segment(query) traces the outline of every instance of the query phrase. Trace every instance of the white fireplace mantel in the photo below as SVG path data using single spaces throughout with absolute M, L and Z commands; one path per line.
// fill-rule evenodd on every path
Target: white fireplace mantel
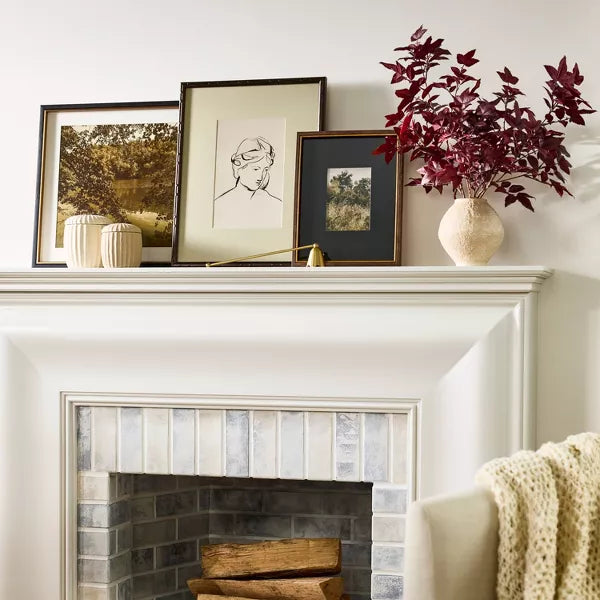
M 109 270 L 103 269 L 72 270 L 58 269 L 9 270 L 0 272 L 0 293 L 72 293 L 76 292 L 117 293 L 143 292 L 148 293 L 263 293 L 271 292 L 344 293 L 411 293 L 524 293 L 535 291 L 552 272 L 544 267 L 517 266 L 513 267 L 397 267 L 385 268 L 355 267 L 330 267 L 319 269 L 293 268 L 161 268 Z
M 283 268 L 250 268 L 99 270 L 38 269 L 0 272 L 0 486 L 0 598 L 30 598 L 38 596 L 42 581 L 47 600 L 64 600 L 68 597 L 70 570 L 68 521 L 74 510 L 73 478 L 68 449 L 73 442 L 72 407 L 80 403 L 158 407 L 204 407 L 228 409 L 379 412 L 403 411 L 411 415 L 412 448 L 409 493 L 412 498 L 469 486 L 478 467 L 490 458 L 535 445 L 537 294 L 551 271 L 542 267 L 452 268 L 448 267 L 328 268 L 321 269 Z

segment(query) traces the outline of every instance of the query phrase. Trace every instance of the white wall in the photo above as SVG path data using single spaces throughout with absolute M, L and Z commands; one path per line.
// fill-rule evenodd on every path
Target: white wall
M 23 0 L 4 7 L 0 16 L 0 105 L 4 123 L 0 131 L 0 202 L 5 223 L 0 234 L 0 267 L 29 267 L 33 231 L 39 104 L 177 99 L 180 81 L 192 81 L 326 75 L 328 79 L 327 129 L 382 128 L 385 114 L 395 105 L 388 74 L 377 62 L 394 58 L 393 48 L 404 43 L 415 28 L 423 23 L 433 35 L 445 38 L 452 52 L 478 49 L 479 72 L 495 84 L 495 71 L 506 65 L 522 78 L 522 86 L 534 108 L 541 108 L 542 64 L 556 63 L 563 54 L 579 63 L 586 78 L 583 94 L 600 109 L 600 85 L 598 73 L 600 5 L 596 0 L 456 0 L 403 1 L 395 0 L 228 0 L 105 0 L 101 2 Z M 538 186 L 535 215 L 516 205 L 504 210 L 499 199 L 493 201 L 505 223 L 507 239 L 491 264 L 543 264 L 557 269 L 543 292 L 541 317 L 540 390 L 538 440 L 559 439 L 572 432 L 587 429 L 600 430 L 600 174 L 599 153 L 600 116 L 593 115 L 587 127 L 572 130 L 567 141 L 575 167 L 570 185 L 575 198 L 561 199 Z M 450 264 L 436 238 L 437 223 L 451 201 L 410 188 L 406 191 L 403 248 L 405 265 Z

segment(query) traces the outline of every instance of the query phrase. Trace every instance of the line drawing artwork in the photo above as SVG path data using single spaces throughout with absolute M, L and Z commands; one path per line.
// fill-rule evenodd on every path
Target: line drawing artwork
M 229 147 L 235 149 L 228 157 L 229 171 L 227 182 L 221 174 L 221 187 L 224 183 L 228 186 L 222 193 L 218 193 L 216 184 L 213 213 L 213 227 L 223 229 L 238 229 L 281 228 L 283 211 L 282 190 L 281 184 L 271 185 L 272 173 L 275 168 L 281 169 L 281 159 L 276 151 L 276 147 L 263 135 L 245 137 L 232 146 L 231 134 L 226 134 Z M 221 160 L 221 166 L 226 161 L 224 156 L 226 144 L 222 144 L 222 156 L 217 155 L 217 161 Z M 240 139 L 238 130 L 238 136 L 236 141 Z

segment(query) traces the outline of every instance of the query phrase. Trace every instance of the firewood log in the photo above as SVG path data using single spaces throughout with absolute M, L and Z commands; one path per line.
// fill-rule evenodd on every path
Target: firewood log
M 195 600 L 259 600 L 257 599 L 251 599 L 242 597 L 232 596 L 215 595 L 209 594 L 198 594 Z
M 218 544 L 205 546 L 201 548 L 203 577 L 208 579 L 267 577 L 323 575 L 336 574 L 341 570 L 341 543 L 339 539 L 325 538 L 296 538 L 250 544 Z
M 341 577 L 305 577 L 307 578 L 238 580 L 232 579 L 216 579 L 194 578 L 187 581 L 189 588 L 194 595 L 207 594 L 230 596 L 238 596 L 263 600 L 297 599 L 306 600 L 340 600 L 343 592 L 343 582 Z

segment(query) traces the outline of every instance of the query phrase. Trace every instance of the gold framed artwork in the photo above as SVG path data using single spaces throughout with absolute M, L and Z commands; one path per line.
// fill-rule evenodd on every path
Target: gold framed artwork
M 181 83 L 179 134 L 177 157 L 177 180 L 175 194 L 175 224 L 172 264 L 176 266 L 194 266 L 238 256 L 246 256 L 292 246 L 294 221 L 294 189 L 296 158 L 296 136 L 299 131 L 310 130 L 318 131 L 323 128 L 326 90 L 326 77 L 307 78 Z M 257 260 L 258 264 L 289 264 L 292 255 L 284 256 L 281 262 L 274 263 L 270 257 Z
M 65 252 L 62 241 L 65 219 L 76 214 L 97 214 L 105 216 L 116 222 L 129 222 L 142 228 L 143 241 L 142 264 L 170 264 L 171 255 L 179 101 L 156 102 L 47 105 L 41 106 L 35 231 L 32 263 L 34 267 L 65 266 Z
M 382 266 L 400 265 L 402 208 L 402 158 L 397 156 L 389 163 L 372 153 L 393 131 L 375 131 L 299 132 L 297 142 L 297 174 L 295 200 L 295 230 L 294 247 L 317 242 L 324 253 L 327 265 Z M 294 252 L 293 265 L 306 265 L 307 250 Z

